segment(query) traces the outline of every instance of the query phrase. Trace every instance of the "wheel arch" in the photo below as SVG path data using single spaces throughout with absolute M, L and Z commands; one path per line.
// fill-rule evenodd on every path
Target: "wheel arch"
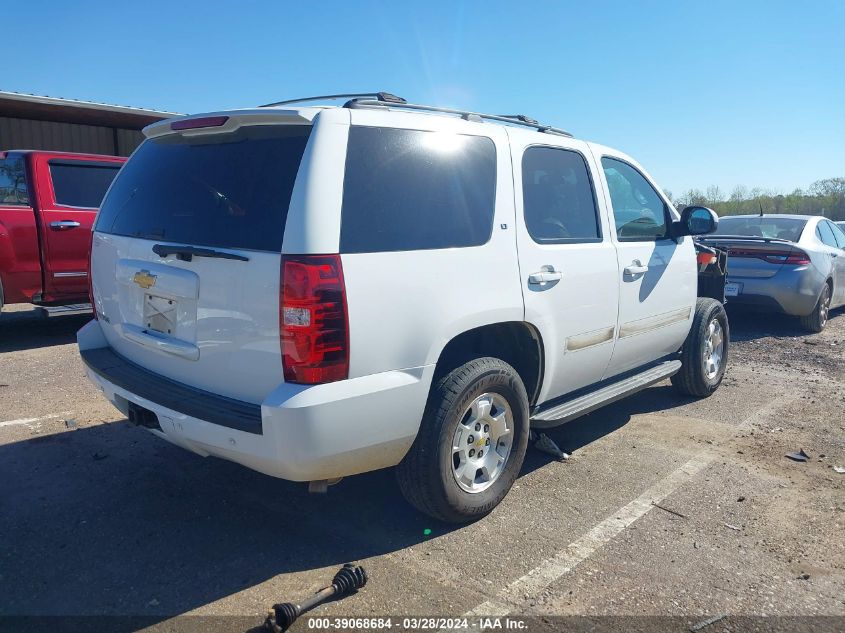
M 507 321 L 482 325 L 462 332 L 448 341 L 441 351 L 436 363 L 433 384 L 452 370 L 474 358 L 489 357 L 499 358 L 514 367 L 524 384 L 531 406 L 535 405 L 542 386 L 545 362 L 543 341 L 538 329 L 530 323 L 522 321 Z

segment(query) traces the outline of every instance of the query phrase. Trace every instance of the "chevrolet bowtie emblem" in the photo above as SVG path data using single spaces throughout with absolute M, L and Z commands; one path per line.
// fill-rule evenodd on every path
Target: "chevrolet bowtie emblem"
M 135 274 L 133 278 L 133 282 L 139 286 L 144 289 L 148 289 L 155 285 L 157 276 L 153 274 L 146 270 L 141 270 Z

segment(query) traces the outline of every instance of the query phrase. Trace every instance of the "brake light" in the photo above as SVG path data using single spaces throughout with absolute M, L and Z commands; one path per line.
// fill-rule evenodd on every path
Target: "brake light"
M 754 258 L 762 259 L 768 263 L 780 265 L 784 264 L 793 265 L 806 265 L 811 263 L 808 255 L 803 251 L 795 249 L 791 251 L 770 251 L 754 250 L 730 249 L 729 254 L 731 257 Z
M 172 122 L 170 126 L 172 131 L 211 127 L 218 127 L 224 125 L 228 120 L 229 116 L 216 116 L 212 117 L 203 117 L 181 120 Z
M 698 265 L 703 266 L 707 266 L 716 263 L 717 259 L 716 255 L 708 252 L 698 252 L 697 255 L 697 261 Z
M 344 283 L 340 255 L 295 255 L 282 257 L 280 304 L 280 333 L 284 378 L 286 382 L 309 384 L 325 383 L 348 378 L 349 363 L 348 320 Z

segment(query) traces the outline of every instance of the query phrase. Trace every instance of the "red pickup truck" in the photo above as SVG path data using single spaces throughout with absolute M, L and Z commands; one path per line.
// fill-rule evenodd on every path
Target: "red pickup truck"
M 93 223 L 99 206 L 108 187 L 126 159 L 121 157 L 44 151 L 0 151 L 0 310 L 4 304 L 29 303 L 46 306 L 88 303 L 88 263 Z

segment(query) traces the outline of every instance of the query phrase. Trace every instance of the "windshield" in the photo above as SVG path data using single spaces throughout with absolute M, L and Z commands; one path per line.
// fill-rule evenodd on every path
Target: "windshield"
M 713 236 L 746 236 L 781 239 L 795 242 L 799 240 L 807 221 L 803 219 L 789 218 L 781 218 L 770 216 L 760 217 L 723 217 L 719 219 L 718 227 Z
M 293 187 L 310 130 L 309 126 L 243 126 L 235 133 L 187 138 L 175 134 L 146 140 L 122 169 L 103 203 L 95 228 L 98 232 L 194 245 L 280 252 L 285 224 Z

